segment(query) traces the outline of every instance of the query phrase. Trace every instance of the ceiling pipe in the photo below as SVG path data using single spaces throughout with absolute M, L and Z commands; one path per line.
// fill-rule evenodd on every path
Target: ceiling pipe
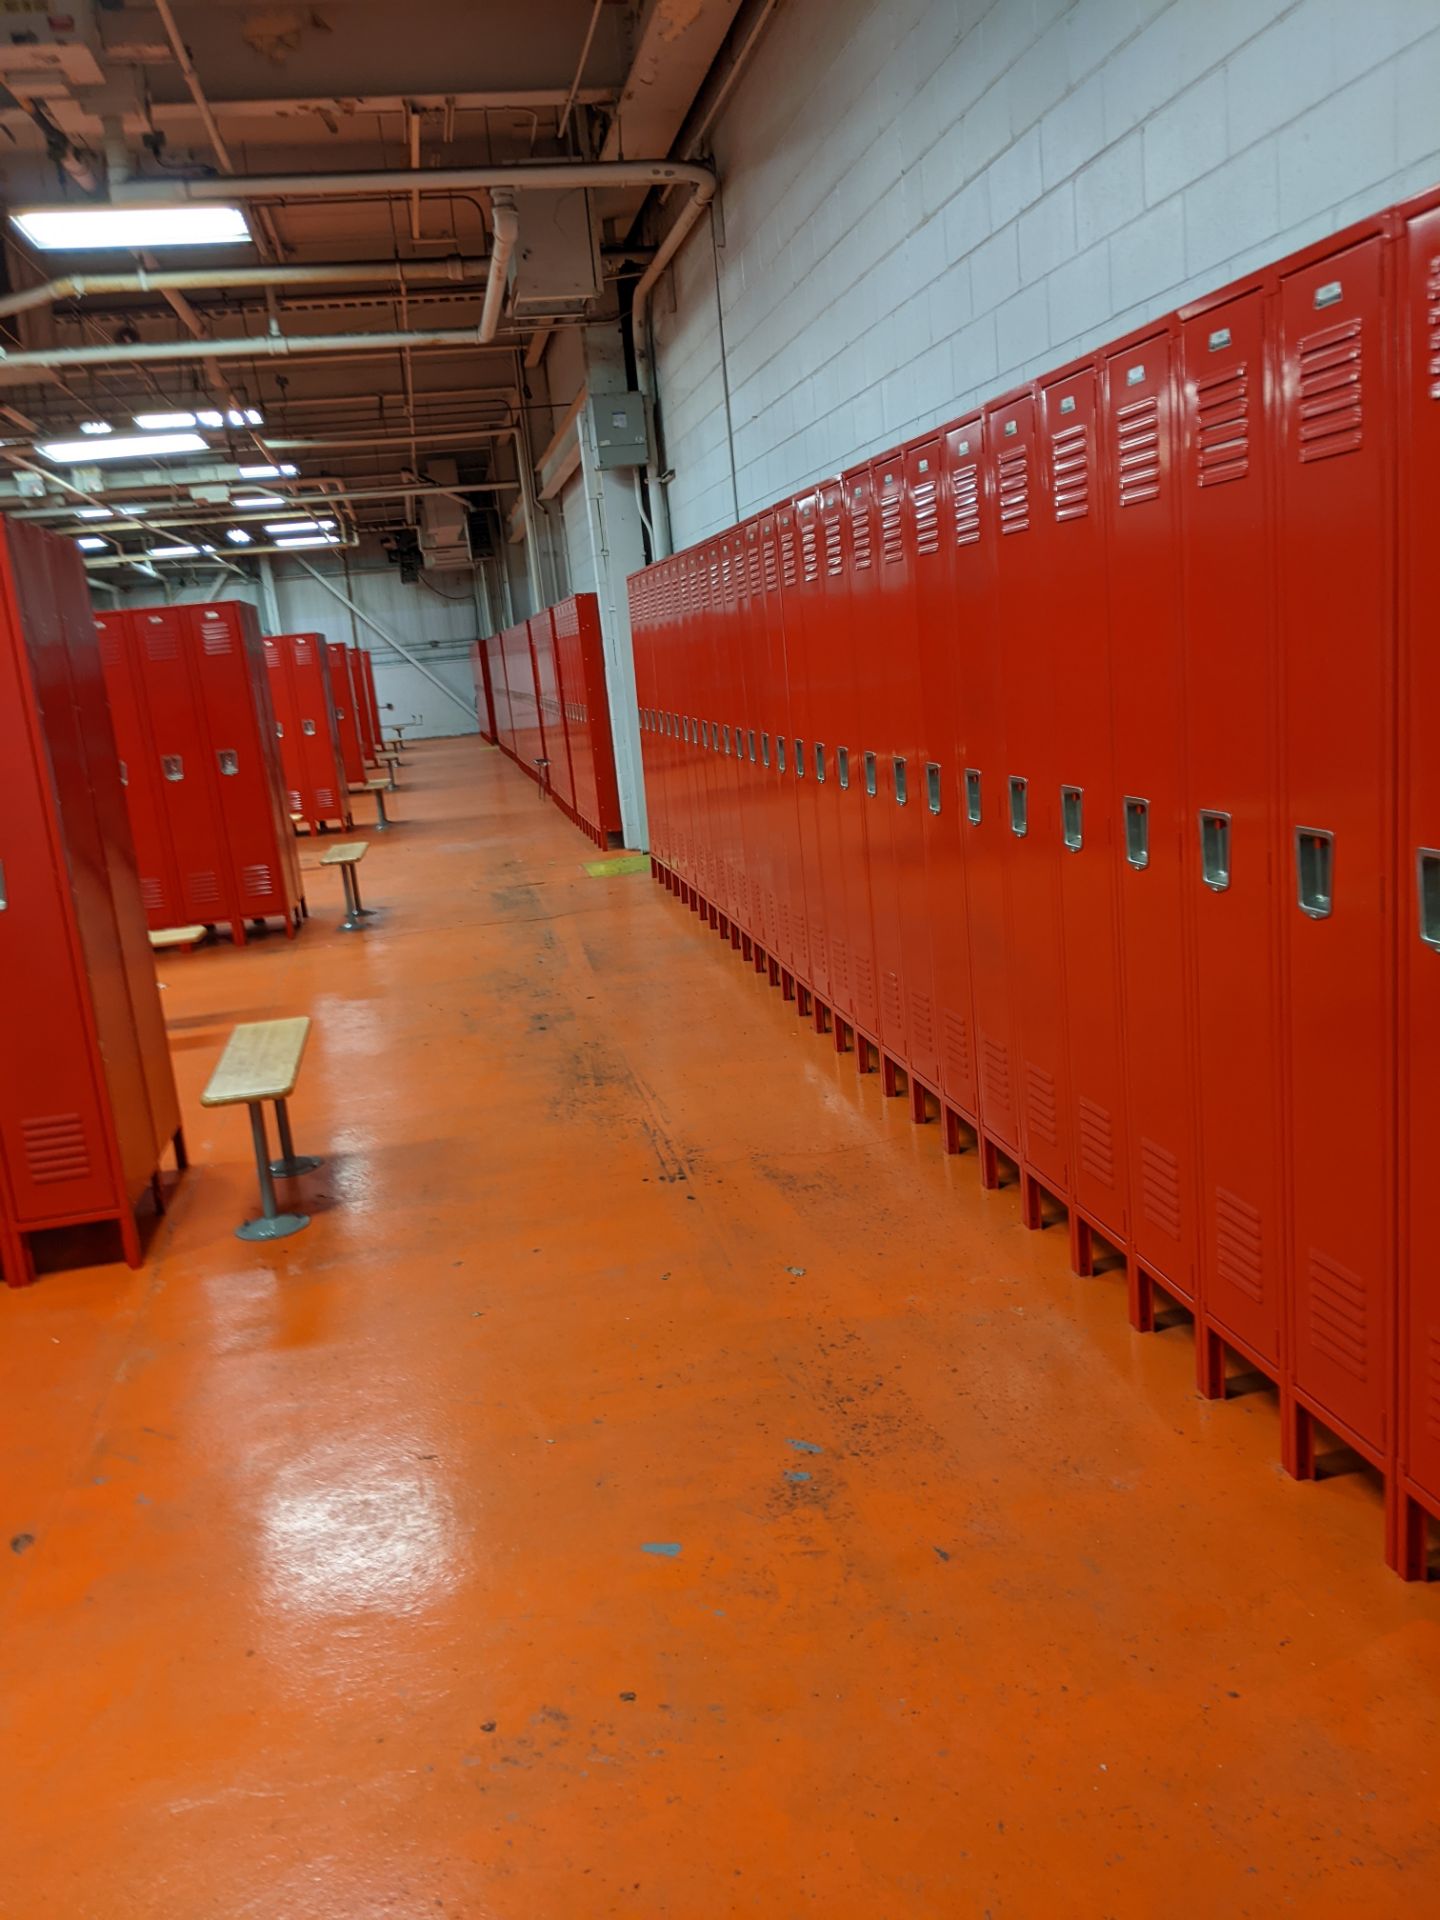
M 508 268 L 518 237 L 519 221 L 513 190 L 497 187 L 492 193 L 492 216 L 494 236 L 479 332 L 481 343 L 494 342 L 501 316 Z
M 216 358 L 286 358 L 315 354 L 367 352 L 407 348 L 475 348 L 483 344 L 478 327 L 319 335 L 266 335 L 163 341 L 148 341 L 14 352 L 0 350 L 0 374 L 57 371 L 70 368 L 124 364 L 147 364 Z
M 603 6 L 605 0 L 594 0 L 588 24 L 572 81 L 558 123 L 556 133 L 557 143 L 563 141 L 588 60 Z
M 478 280 L 488 267 L 488 257 L 451 256 L 442 259 L 409 261 L 386 260 L 297 265 L 93 273 L 67 275 L 0 297 L 0 318 L 55 305 L 63 300 L 107 295 L 203 291 L 218 288 L 230 292 L 269 287 L 349 285 L 358 280 L 397 280 L 406 285 L 437 280 L 455 281 Z
M 407 482 L 402 479 L 393 486 L 352 489 L 341 485 L 316 497 L 286 497 L 283 507 L 219 511 L 213 502 L 198 503 L 193 511 L 183 511 L 177 503 L 165 503 L 165 512 L 146 512 L 143 518 L 127 516 L 123 506 L 115 508 L 115 518 L 131 530 L 188 527 L 201 529 L 271 523 L 282 517 L 331 517 L 327 511 L 338 505 L 399 499 L 414 495 L 450 496 L 519 491 L 519 481 L 494 481 L 448 485 Z M 19 495 L 0 497 L 9 518 L 52 522 L 74 518 L 74 507 L 14 510 L 8 504 Z M 78 530 L 85 534 L 112 539 L 113 531 L 107 522 L 90 522 Z
M 322 173 L 254 176 L 138 177 L 124 182 L 113 194 L 112 204 L 129 207 L 265 200 L 408 196 L 415 188 L 416 176 L 406 168 Z M 716 180 L 710 167 L 659 159 L 624 161 L 535 161 L 499 165 L 430 169 L 420 176 L 423 192 L 451 194 L 507 188 L 563 191 L 578 187 L 608 188 L 689 186 L 704 202 L 714 195 Z

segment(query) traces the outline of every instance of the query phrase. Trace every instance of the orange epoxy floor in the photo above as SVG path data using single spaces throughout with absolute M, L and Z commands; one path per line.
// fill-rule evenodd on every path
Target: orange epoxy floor
M 1189 1330 L 1132 1336 L 1118 1278 L 1072 1279 L 1061 1233 L 1025 1234 L 1012 1193 L 982 1194 L 972 1155 L 952 1161 L 647 876 L 586 877 L 593 851 L 499 755 L 472 740 L 418 745 L 404 769 L 396 833 L 375 843 L 361 878 L 383 917 L 362 937 L 339 936 L 339 883 L 315 875 L 305 936 L 167 958 L 160 968 L 195 1162 L 143 1270 L 72 1270 L 0 1299 L 4 1552 L 0 1591 L 4 1758 L 0 1914 L 80 1920 L 600 1920 L 601 1916 L 858 1920 L 1422 1914 L 1435 1904 L 1440 1590 L 1406 1589 L 1383 1568 L 1379 1490 L 1358 1475 L 1300 1487 L 1280 1472 L 1276 1413 L 1263 1392 L 1211 1407 L 1194 1398 Z M 304 1185 L 314 1225 L 270 1249 L 232 1237 L 254 1198 L 243 1113 L 202 1113 L 197 1095 L 233 1021 L 301 1011 L 317 1024 L 295 1111 L 298 1147 L 331 1157 Z

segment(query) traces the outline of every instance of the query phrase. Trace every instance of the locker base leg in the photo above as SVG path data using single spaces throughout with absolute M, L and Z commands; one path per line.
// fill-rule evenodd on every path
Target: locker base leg
M 813 997 L 808 989 L 801 983 L 797 982 L 795 996 L 797 1004 L 797 1016 L 803 1019 L 811 1017 L 813 1002 Z
M 133 1211 L 127 1208 L 118 1221 L 124 1258 L 128 1268 L 137 1269 L 143 1265 L 143 1250 L 138 1225 Z
M 868 1039 L 857 1033 L 855 1039 L 855 1053 L 857 1073 L 864 1075 L 872 1073 L 878 1070 L 881 1052 Z
M 896 1061 L 882 1050 L 880 1058 L 882 1090 L 886 1098 L 897 1097 L 902 1090 L 900 1083 L 904 1073 Z
M 166 1211 L 166 1201 L 160 1175 L 158 1170 L 151 1175 L 149 1184 L 152 1199 L 157 1215 L 163 1217 Z
M 837 1014 L 832 1020 L 832 1032 L 836 1054 L 841 1054 L 854 1048 L 854 1029 L 846 1024 Z
M 1217 1400 L 1226 1398 L 1227 1386 L 1224 1341 L 1216 1332 L 1197 1318 L 1196 1325 L 1196 1363 L 1197 1391 L 1206 1399 Z M 1152 1307 L 1151 1326 L 1140 1331 L 1153 1331 L 1153 1311 Z
M 753 944 L 750 936 L 742 932 L 739 942 L 742 958 L 747 963 L 751 961 L 753 956 Z
M 909 1104 L 912 1123 L 919 1125 L 926 1125 L 930 1119 L 927 1101 L 927 1095 L 925 1090 L 911 1075 L 909 1083 Z
M 818 996 L 812 996 L 812 1014 L 814 1029 L 818 1034 L 825 1034 L 835 1023 L 833 1012 Z
M 1127 1260 L 1127 1287 L 1129 1320 L 1134 1331 L 1142 1333 L 1153 1332 L 1155 1327 L 1154 1282 L 1132 1255 Z M 1197 1340 L 1202 1347 L 1207 1333 L 1197 1333 Z M 1223 1351 L 1222 1347 L 1221 1376 L 1223 1381 Z
M 1069 1217 L 1069 1240 L 1070 1262 L 1073 1273 L 1078 1277 L 1094 1277 L 1093 1233 L 1090 1224 L 1071 1206 Z
M 181 1172 L 188 1170 L 190 1162 L 183 1127 L 177 1129 L 172 1139 L 172 1145 L 174 1152 L 177 1170 Z
M 768 957 L 758 943 L 753 943 L 752 954 L 754 968 L 757 973 L 766 973 L 768 965 Z
M 1399 1482 L 1398 1472 L 1392 1471 L 1387 1480 L 1386 1495 L 1386 1563 L 1405 1581 L 1424 1581 L 1428 1579 L 1429 1515 L 1425 1507 L 1406 1492 Z
M 718 919 L 718 926 L 717 930 L 721 939 L 728 941 L 730 933 L 730 922 L 727 914 L 721 913 Z
M 996 1191 L 1000 1185 L 998 1154 L 995 1142 L 982 1132 L 979 1136 L 979 1152 L 981 1183 L 982 1189 Z
M 1039 1185 L 1023 1167 L 1020 1172 L 1020 1200 L 1022 1225 L 1028 1230 L 1039 1230 L 1043 1224 L 1041 1206 L 1041 1190 Z
M 942 1148 L 947 1155 L 957 1155 L 965 1151 L 966 1142 L 962 1136 L 968 1130 L 957 1111 L 945 1103 L 942 1103 Z
M 1297 1480 L 1313 1480 L 1316 1476 L 1314 1419 L 1311 1412 L 1281 1389 L 1281 1409 L 1282 1464 L 1287 1473 Z
M 739 950 L 742 945 L 742 936 L 741 931 L 737 924 L 732 919 L 729 929 L 729 937 L 732 950 Z
M 769 983 L 772 988 L 780 985 L 780 968 L 777 960 L 772 956 L 767 956 L 767 966 Z
M 15 1232 L 0 1233 L 0 1266 L 7 1286 L 12 1289 L 19 1289 L 34 1284 L 36 1276 L 28 1241 L 23 1233 Z
M 794 976 L 782 967 L 780 973 L 780 983 L 782 998 L 788 1001 L 796 999 L 796 984 Z

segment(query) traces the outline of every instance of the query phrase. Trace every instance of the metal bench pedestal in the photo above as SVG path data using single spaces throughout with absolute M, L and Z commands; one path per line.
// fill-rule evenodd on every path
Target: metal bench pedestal
M 291 1236 L 310 1225 L 309 1215 L 280 1212 L 276 1203 L 262 1101 L 247 1102 L 251 1124 L 262 1209 L 262 1215 L 245 1222 L 236 1229 L 236 1236 L 248 1241 L 269 1241 Z M 294 1147 L 288 1139 L 288 1116 L 282 1127 L 282 1146 Z M 277 1102 L 277 1110 L 283 1107 L 283 1102 Z

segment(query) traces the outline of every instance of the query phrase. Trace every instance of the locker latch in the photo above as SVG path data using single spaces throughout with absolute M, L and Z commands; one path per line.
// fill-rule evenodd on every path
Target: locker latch
M 875 797 L 877 793 L 877 758 L 874 752 L 866 750 L 864 755 L 865 789 L 868 797 Z
M 217 759 L 220 775 L 225 776 L 234 776 L 238 774 L 238 753 L 233 750 L 217 750 Z
M 302 734 L 308 737 L 313 737 L 316 733 L 316 726 L 314 721 L 310 719 L 302 719 Z
M 824 743 L 815 742 L 813 747 L 814 757 L 814 774 L 817 782 L 823 783 L 826 778 L 826 749 Z
M 839 746 L 836 750 L 837 773 L 839 784 L 842 790 L 848 790 L 850 783 L 849 750 L 846 746 Z
M 908 780 L 906 757 L 897 755 L 892 757 L 893 776 L 895 796 L 898 805 L 902 807 L 908 803 Z
M 1295 831 L 1295 849 L 1298 903 L 1302 912 L 1312 919 L 1329 918 L 1333 907 L 1333 833 L 1325 830 L 1297 827 Z
M 1135 796 L 1125 796 L 1124 803 L 1126 861 L 1137 871 L 1148 867 L 1150 855 L 1149 844 L 1149 801 Z
M 964 775 L 967 820 L 972 824 L 980 824 L 982 817 L 982 791 L 980 770 L 966 767 Z
M 128 787 L 128 769 L 127 762 L 123 759 L 119 761 L 119 772 L 121 785 Z
M 176 755 L 162 756 L 161 764 L 163 777 L 168 781 L 177 783 L 183 781 L 184 776 L 182 756 Z
M 1432 949 L 1440 950 L 1440 850 L 1421 848 L 1417 850 L 1417 883 L 1419 914 L 1419 929 L 1421 941 Z
M 1215 891 L 1228 890 L 1231 877 L 1230 854 L 1231 816 L 1225 811 L 1201 809 L 1199 815 L 1199 826 L 1203 881 L 1205 885 Z
M 782 774 L 787 771 L 786 748 L 786 737 L 777 733 L 775 737 L 775 751 L 777 768 Z
M 942 770 L 938 763 L 931 762 L 926 765 L 927 805 L 929 813 L 939 816 L 942 805 Z
M 1012 833 L 1017 837 L 1025 837 L 1028 833 L 1028 779 L 1020 776 L 1010 776 L 1008 781 L 1010 824 Z
M 4 863 L 0 860 L 0 912 L 8 910 L 8 893 Z
M 1065 848 L 1072 851 L 1080 851 L 1083 847 L 1083 790 L 1078 787 L 1061 785 L 1062 838 Z

